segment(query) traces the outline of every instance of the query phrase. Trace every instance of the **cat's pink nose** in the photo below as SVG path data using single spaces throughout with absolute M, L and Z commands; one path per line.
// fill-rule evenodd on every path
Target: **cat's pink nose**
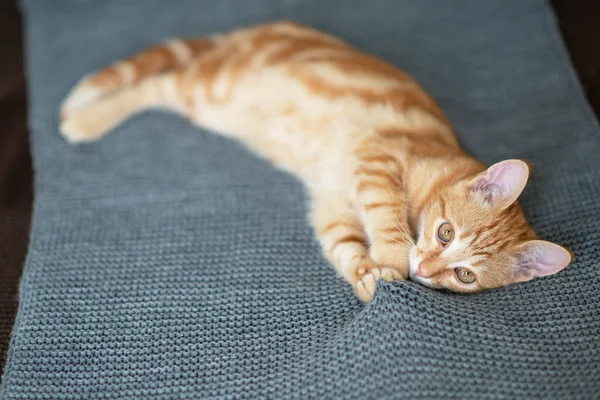
M 420 263 L 418 267 L 416 272 L 417 276 L 424 278 L 429 278 L 433 275 L 432 272 L 431 268 L 429 268 L 422 263 Z

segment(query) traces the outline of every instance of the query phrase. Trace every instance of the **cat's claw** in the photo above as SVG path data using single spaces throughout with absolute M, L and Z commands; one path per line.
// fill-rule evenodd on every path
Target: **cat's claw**
M 382 279 L 387 282 L 390 282 L 394 280 L 400 280 L 404 279 L 399 271 L 392 268 L 384 267 L 376 267 L 368 270 L 364 269 L 359 269 L 358 271 L 362 276 L 355 285 L 355 293 L 360 300 L 364 302 L 369 302 L 372 298 L 374 294 L 377 280 Z

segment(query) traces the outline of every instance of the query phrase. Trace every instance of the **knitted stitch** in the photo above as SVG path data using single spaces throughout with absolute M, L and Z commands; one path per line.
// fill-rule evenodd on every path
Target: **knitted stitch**
M 600 132 L 580 90 L 545 0 L 511 1 L 281 0 L 76 0 L 50 1 L 22 0 L 26 15 L 31 134 L 36 180 L 35 210 L 28 258 L 21 285 L 20 305 L 0 394 L 3 399 L 161 399 L 347 398 L 370 399 L 600 399 L 600 228 Z M 533 164 L 532 178 L 521 198 L 525 213 L 541 237 L 564 245 L 575 253 L 577 261 L 558 275 L 475 295 L 458 295 L 427 289 L 410 282 L 379 283 L 373 303 L 363 306 L 324 260 L 306 218 L 306 197 L 300 183 L 231 141 L 199 130 L 178 116 L 150 111 L 127 122 L 100 142 L 71 147 L 58 135 L 56 118 L 59 102 L 82 75 L 170 36 L 188 37 L 281 18 L 293 19 L 337 35 L 409 72 L 438 100 L 467 150 L 488 164 L 506 158 L 524 158 Z

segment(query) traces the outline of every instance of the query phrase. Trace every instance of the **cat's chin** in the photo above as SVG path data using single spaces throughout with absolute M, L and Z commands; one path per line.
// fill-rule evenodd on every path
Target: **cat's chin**
M 430 279 L 421 277 L 416 275 L 410 275 L 410 280 L 414 282 L 418 283 L 426 287 L 434 289 L 442 289 L 442 287 L 437 285 L 433 284 Z

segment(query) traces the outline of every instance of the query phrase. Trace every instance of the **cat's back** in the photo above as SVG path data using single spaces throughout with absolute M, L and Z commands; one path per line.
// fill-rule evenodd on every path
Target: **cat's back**
M 339 38 L 312 28 L 288 21 L 279 21 L 247 28 L 243 28 L 224 35 L 218 35 L 213 38 L 217 44 L 217 49 L 212 56 L 213 62 L 222 57 L 219 73 L 234 81 L 245 76 L 267 75 L 276 76 L 277 72 L 284 73 L 286 78 L 295 80 L 300 83 L 308 90 L 317 95 L 334 98 L 352 95 L 360 96 L 366 101 L 376 101 L 398 97 L 409 98 L 413 102 L 421 102 L 431 107 L 431 99 L 411 77 L 392 65 L 357 49 Z
M 335 36 L 290 21 L 279 21 L 233 31 L 228 34 L 215 36 L 216 50 L 200 61 L 200 69 L 209 98 L 217 103 L 240 102 L 240 106 L 256 110 L 257 106 L 271 115 L 278 109 L 299 111 L 307 116 L 325 113 L 334 117 L 342 117 L 347 123 L 368 126 L 379 125 L 446 125 L 446 120 L 434 101 L 410 76 L 389 63 L 361 51 Z

